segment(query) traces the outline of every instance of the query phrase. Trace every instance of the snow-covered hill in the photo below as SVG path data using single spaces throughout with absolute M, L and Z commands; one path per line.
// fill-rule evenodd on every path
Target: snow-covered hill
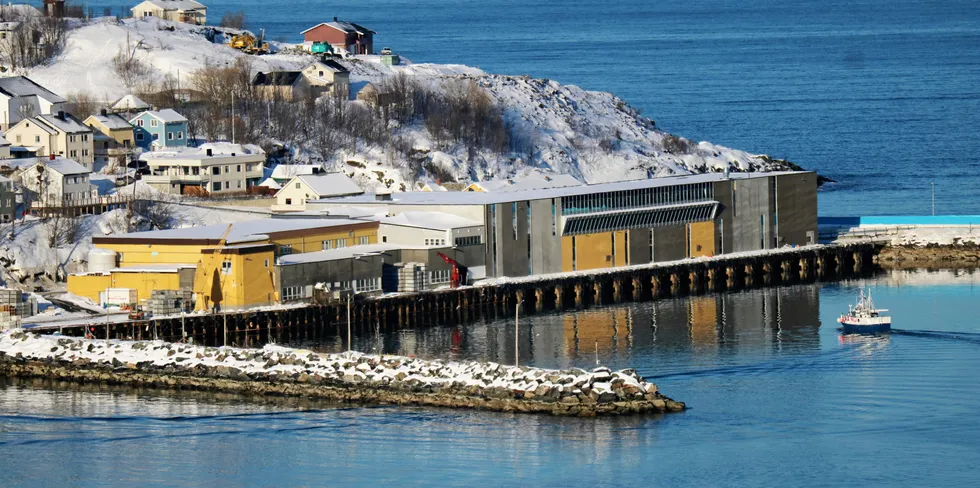
M 438 87 L 459 78 L 476 80 L 503 109 L 505 121 L 512 131 L 525 137 L 526 150 L 500 155 L 481 154 L 475 159 L 462 148 L 436 147 L 422 123 L 397 129 L 400 135 L 408 138 L 430 163 L 461 182 L 513 176 L 531 167 L 572 174 L 588 183 L 730 169 L 737 171 L 784 168 L 782 164 L 749 153 L 704 142 L 698 143 L 671 136 L 613 94 L 589 91 L 554 81 L 492 74 L 463 65 L 412 64 L 390 67 L 382 65 L 378 56 L 361 56 L 343 61 L 351 70 L 352 91 L 400 72 L 427 86 Z M 186 82 L 191 73 L 209 63 L 221 66 L 247 55 L 223 45 L 223 36 L 212 28 L 170 23 L 152 17 L 120 21 L 108 17 L 81 24 L 71 32 L 65 51 L 49 65 L 34 69 L 29 76 L 64 96 L 85 91 L 97 100 L 113 100 L 130 92 L 112 68 L 112 58 L 130 45 L 136 56 L 152 66 L 154 78 L 169 74 Z M 394 190 L 410 181 L 404 162 L 392 157 L 379 147 L 368 147 L 357 154 L 340 154 L 332 164 L 356 175 L 367 186 L 385 180 Z M 250 57 L 255 70 L 298 69 L 314 59 L 284 45 L 274 45 L 281 53 Z M 364 163 L 350 165 L 348 161 Z

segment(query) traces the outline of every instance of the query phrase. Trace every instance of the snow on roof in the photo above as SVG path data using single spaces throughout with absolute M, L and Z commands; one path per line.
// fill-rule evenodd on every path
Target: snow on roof
M 6 146 L 10 146 L 11 144 L 5 137 L 3 134 L 0 134 L 0 147 Z
M 110 130 L 127 129 L 132 129 L 133 127 L 125 118 L 117 114 L 112 113 L 104 115 L 100 114 L 90 116 L 90 118 L 97 120 L 101 124 Z
M 260 146 L 252 144 L 237 144 L 226 142 L 215 142 L 203 144 L 195 148 L 182 148 L 171 150 L 165 150 L 146 152 L 142 153 L 139 159 L 146 161 L 174 159 L 205 159 L 209 157 L 220 156 L 241 156 L 264 155 L 265 153 Z M 211 156 L 208 156 L 207 151 L 211 149 Z
M 321 26 L 325 25 L 345 32 L 356 33 L 363 35 L 369 33 L 375 34 L 376 32 L 363 26 L 350 22 L 344 21 L 340 21 L 335 18 L 335 21 L 321 23 L 303 31 L 300 33 L 304 34 Z
M 384 243 L 376 244 L 358 245 L 323 251 L 285 255 L 278 258 L 277 264 L 282 265 L 293 265 L 307 263 L 329 261 L 354 258 L 361 256 L 365 256 L 381 254 L 391 251 L 404 249 L 405 246 Z
M 287 180 L 300 175 L 313 175 L 324 171 L 324 167 L 322 163 L 320 164 L 279 164 L 272 170 L 271 177 L 275 179 L 283 179 Z
M 0 91 L 10 96 L 24 97 L 27 96 L 37 96 L 46 100 L 51 103 L 63 103 L 67 101 L 32 80 L 24 76 L 0 77 Z
M 356 195 L 364 193 L 362 189 L 350 178 L 345 174 L 341 172 L 310 175 L 301 175 L 296 177 L 307 184 L 315 193 L 318 198 L 323 198 L 327 196 L 335 196 Z
M 62 175 L 68 175 L 87 174 L 91 172 L 84 166 L 78 163 L 73 160 L 61 157 L 57 157 L 53 160 L 44 160 L 39 162 L 35 157 L 34 162 L 43 163 L 48 168 Z
M 279 219 L 267 218 L 233 223 L 164 230 L 131 233 L 118 236 L 109 236 L 102 238 L 95 238 L 94 244 L 98 244 L 100 240 L 122 241 L 127 240 L 139 241 L 152 240 L 179 240 L 196 241 L 207 240 L 217 244 L 229 229 L 225 243 L 230 244 L 243 243 L 269 239 L 270 234 L 293 231 L 297 231 L 345 226 L 366 224 L 368 222 L 346 219 Z
M 315 66 L 322 66 L 336 73 L 348 73 L 349 71 L 345 66 L 338 62 L 334 60 L 330 59 L 323 59 L 314 62 L 308 65 L 304 69 L 304 71 L 309 68 Z
M 123 111 L 145 110 L 153 107 L 135 95 L 129 94 L 121 98 L 110 107 L 114 110 Z
M 147 114 L 166 123 L 172 123 L 187 122 L 186 118 L 174 110 L 167 108 L 159 111 L 151 110 L 147 110 L 135 116 L 130 122 L 135 120 L 145 114 Z
M 71 133 L 92 132 L 92 129 L 70 114 L 64 113 L 63 115 L 43 114 L 35 117 L 35 119 L 46 124 L 50 127 L 59 131 L 67 133 Z
M 378 219 L 381 224 L 438 230 L 450 230 L 468 227 L 477 227 L 483 225 L 476 221 L 451 214 L 439 212 L 413 211 L 406 211 L 393 216 L 388 216 Z
M 158 7 L 164 10 L 172 10 L 185 11 L 205 9 L 205 11 L 207 7 L 197 1 L 191 0 L 146 0 L 142 3 L 149 3 Z M 133 7 L 132 11 L 137 7 Z
M 271 177 L 266 179 L 257 185 L 258 186 L 264 187 L 277 190 L 281 189 L 281 185 L 272 178 Z
M 506 192 L 537 189 L 552 188 L 556 188 L 583 185 L 583 183 L 570 175 L 564 174 L 555 174 L 551 175 L 541 174 L 532 174 L 528 176 L 485 181 L 473 183 L 488 192 Z
M 749 179 L 780 175 L 799 174 L 804 172 L 794 171 L 766 172 L 732 173 L 727 177 L 721 172 L 602 183 L 556 188 L 525 190 L 506 192 L 400 192 L 390 194 L 390 200 L 378 200 L 376 195 L 370 194 L 330 199 L 312 200 L 308 203 L 379 204 L 475 205 L 483 205 L 528 200 L 536 200 L 608 192 L 635 190 L 688 184 L 717 182 L 729 179 Z
M 113 273 L 142 273 L 146 272 L 151 273 L 174 273 L 178 272 L 182 269 L 196 269 L 197 265 L 195 264 L 145 264 L 140 266 L 114 268 L 109 271 Z

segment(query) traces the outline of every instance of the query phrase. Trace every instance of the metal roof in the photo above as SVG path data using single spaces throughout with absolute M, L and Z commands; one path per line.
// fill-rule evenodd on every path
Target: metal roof
M 213 245 L 217 245 L 227 230 L 226 244 L 242 243 L 268 239 L 270 234 L 345 226 L 372 224 L 372 222 L 344 219 L 275 219 L 267 218 L 228 224 L 218 224 L 205 226 L 131 233 L 117 236 L 108 236 L 100 238 L 94 238 L 93 243 L 134 241 L 134 242 L 158 240 L 168 242 L 185 241 L 189 244 L 201 241 L 208 241 Z
M 66 103 L 65 99 L 33 81 L 25 76 L 0 77 L 0 91 L 10 96 L 24 97 L 25 96 L 37 96 L 46 100 L 52 103 Z
M 393 244 L 382 243 L 378 244 L 356 245 L 342 248 L 322 251 L 285 255 L 278 258 L 277 265 L 292 265 L 355 258 L 361 256 L 376 255 L 385 253 L 391 251 L 406 249 L 405 246 Z
M 380 199 L 374 193 L 340 198 L 313 200 L 307 203 L 339 204 L 444 205 L 484 205 L 529 200 L 535 200 L 609 192 L 646 189 L 688 184 L 719 182 L 728 179 L 736 180 L 805 173 L 797 171 L 767 172 L 733 173 L 726 177 L 724 173 L 710 173 L 583 185 L 567 187 L 500 192 L 398 192 L 390 194 L 390 200 Z
M 362 189 L 350 178 L 343 173 L 339 172 L 310 175 L 300 175 L 296 177 L 308 185 L 316 194 L 318 198 L 330 195 L 335 196 L 352 195 L 356 195 L 364 193 Z

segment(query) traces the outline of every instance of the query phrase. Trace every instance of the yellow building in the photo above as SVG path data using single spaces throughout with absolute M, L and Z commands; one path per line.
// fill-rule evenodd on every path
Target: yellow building
M 68 276 L 68 292 L 98 301 L 100 292 L 108 288 L 136 288 L 139 302 L 149 299 L 153 290 L 193 290 L 196 309 L 236 309 L 273 304 L 279 301 L 275 261 L 278 256 L 358 245 L 377 243 L 378 222 L 338 219 L 263 219 L 226 225 L 222 224 L 191 228 L 133 233 L 124 235 L 92 238 L 95 247 L 115 252 L 114 267 Z

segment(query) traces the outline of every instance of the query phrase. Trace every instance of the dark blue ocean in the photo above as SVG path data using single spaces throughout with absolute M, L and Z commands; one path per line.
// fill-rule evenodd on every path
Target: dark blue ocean
M 342 485 L 587 486 L 980 486 L 980 329 L 977 276 L 923 273 L 886 275 L 876 285 L 878 303 L 892 310 L 899 332 L 880 338 L 841 337 L 833 320 L 855 297 L 857 283 L 806 286 L 615 307 L 570 314 L 528 317 L 521 338 L 521 363 L 547 367 L 606 365 L 636 368 L 692 409 L 676 415 L 620 419 L 562 419 L 426 409 L 343 408 L 299 402 L 256 404 L 232 398 L 3 383 L 0 394 L 0 486 L 338 486 Z M 271 2 L 207 1 L 214 21 L 229 9 L 246 9 L 251 28 L 265 27 L 271 37 L 298 41 L 300 30 L 334 16 L 358 21 L 378 31 L 376 47 L 388 46 L 417 62 L 464 63 L 497 73 L 526 74 L 618 94 L 673 133 L 788 159 L 840 181 L 819 193 L 822 215 L 929 214 L 931 183 L 935 182 L 937 213 L 979 213 L 980 160 L 980 4 L 973 1 L 874 1 L 688 2 L 484 1 Z M 455 334 L 447 327 L 359 339 L 357 348 L 426 356 L 513 361 L 513 324 L 503 320 L 466 326 Z

